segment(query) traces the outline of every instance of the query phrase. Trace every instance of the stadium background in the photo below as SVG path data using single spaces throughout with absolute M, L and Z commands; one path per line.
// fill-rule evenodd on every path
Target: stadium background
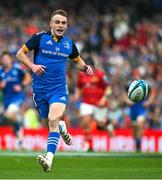
M 92 149 L 95 151 L 122 151 L 135 152 L 134 140 L 132 134 L 132 130 L 130 127 L 129 106 L 124 103 L 127 83 L 134 79 L 140 78 L 148 80 L 152 85 L 156 92 L 154 102 L 148 108 L 146 130 L 142 140 L 142 152 L 162 152 L 162 59 L 162 18 L 161 14 L 162 6 L 162 1 L 158 0 L 139 0 L 135 1 L 121 0 L 103 0 L 85 1 L 74 0 L 68 1 L 64 0 L 56 1 L 51 0 L 27 1 L 10 0 L 8 1 L 0 0 L 0 53 L 7 49 L 15 56 L 17 51 L 21 46 L 32 34 L 49 29 L 49 18 L 52 11 L 59 8 L 67 10 L 69 17 L 69 28 L 67 33 L 74 39 L 79 50 L 84 58 L 87 54 L 91 54 L 96 61 L 98 66 L 102 67 L 105 71 L 113 87 L 113 93 L 110 98 L 108 118 L 117 121 L 115 137 L 110 138 L 108 132 L 98 131 L 92 132 Z M 47 135 L 47 131 L 42 129 L 36 112 L 33 108 L 33 104 L 31 94 L 31 88 L 30 86 L 25 89 L 27 97 L 21 110 L 24 116 L 23 123 L 25 129 L 24 134 L 24 146 L 25 150 L 45 150 L 45 138 Z M 86 151 L 87 149 L 83 131 L 79 129 L 79 122 L 78 107 L 80 102 L 76 102 L 70 101 L 68 110 L 65 117 L 69 128 L 74 136 L 75 146 L 71 148 L 66 147 L 61 140 L 59 149 L 61 151 Z M 0 118 L 0 149 L 17 150 L 16 140 L 10 127 L 6 127 L 5 121 Z M 70 62 L 67 69 L 68 81 L 70 93 L 70 100 L 73 95 L 75 84 L 75 69 Z

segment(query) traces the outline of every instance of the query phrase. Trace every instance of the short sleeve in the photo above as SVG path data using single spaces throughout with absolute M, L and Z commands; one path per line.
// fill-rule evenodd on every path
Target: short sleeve
M 24 44 L 29 51 L 33 50 L 39 47 L 40 42 L 41 34 L 36 34 L 34 35 Z
M 72 42 L 72 51 L 70 55 L 69 56 L 70 59 L 74 59 L 78 57 L 79 55 L 78 49 L 77 48 L 74 42 Z

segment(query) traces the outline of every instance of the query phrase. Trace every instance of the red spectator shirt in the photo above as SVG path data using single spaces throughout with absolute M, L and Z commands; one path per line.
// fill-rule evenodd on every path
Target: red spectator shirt
M 82 102 L 89 104 L 96 105 L 98 105 L 98 103 L 102 97 L 104 93 L 105 89 L 108 84 L 107 76 L 106 76 L 105 72 L 101 70 L 96 68 L 94 71 L 94 74 L 91 76 L 89 76 L 82 72 L 78 72 L 78 77 L 77 84 L 78 88 L 80 88 L 82 92 Z

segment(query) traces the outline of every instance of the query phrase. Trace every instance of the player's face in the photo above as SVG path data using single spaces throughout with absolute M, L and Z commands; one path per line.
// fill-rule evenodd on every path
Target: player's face
M 3 68 L 4 67 L 8 67 L 12 66 L 12 57 L 9 55 L 7 54 L 3 56 L 1 60 Z
M 57 14 L 58 15 L 53 16 L 51 20 L 50 25 L 52 32 L 54 36 L 59 37 L 63 36 L 67 28 L 67 18 L 61 15 Z

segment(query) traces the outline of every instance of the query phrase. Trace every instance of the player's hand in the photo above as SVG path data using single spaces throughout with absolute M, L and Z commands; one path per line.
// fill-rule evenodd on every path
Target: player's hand
M 4 80 L 0 82 L 0 88 L 2 89 L 6 87 L 6 80 L 5 82 Z
M 99 101 L 97 104 L 97 106 L 101 108 L 104 107 L 105 107 L 107 101 L 107 97 L 103 96 Z
M 143 105 L 145 108 L 148 108 L 152 103 L 148 100 L 144 102 Z
M 32 71 L 38 75 L 41 75 L 45 72 L 45 68 L 47 68 L 43 65 L 37 65 L 33 64 L 32 69 Z
M 91 66 L 89 65 L 85 65 L 85 73 L 88 75 L 93 75 L 93 70 Z
M 22 89 L 23 88 L 19 85 L 15 85 L 13 88 L 15 92 L 20 92 Z

